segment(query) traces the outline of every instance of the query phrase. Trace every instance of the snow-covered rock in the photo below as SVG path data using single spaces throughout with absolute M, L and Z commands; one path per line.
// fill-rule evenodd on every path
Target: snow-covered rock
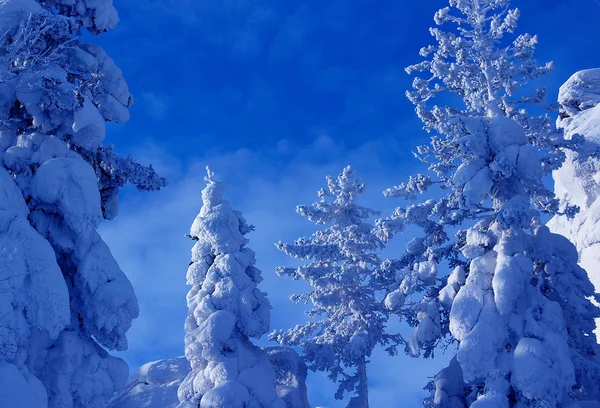
M 135 373 L 131 377 L 125 388 L 111 400 L 106 408 L 175 408 L 179 403 L 177 392 L 179 385 L 190 371 L 190 366 L 185 356 L 175 358 L 146 363 Z M 271 347 L 265 349 L 275 370 L 276 380 L 276 387 L 278 396 L 285 401 L 287 408 L 310 408 L 305 384 L 307 372 L 306 366 L 294 350 L 281 347 Z
M 292 349 L 285 347 L 270 347 L 266 349 L 271 363 L 274 368 L 276 379 L 276 388 L 279 398 L 283 399 L 288 408 L 310 408 L 306 386 L 307 368 L 305 364 L 297 353 Z
M 177 392 L 179 385 L 185 377 L 190 372 L 190 367 L 189 363 L 185 357 L 181 356 L 176 358 L 156 361 L 144 364 L 137 372 L 132 375 L 129 381 L 122 391 L 117 394 L 110 402 L 107 408 L 175 408 L 179 403 Z
M 590 279 L 595 286 L 596 292 L 600 292 L 600 211 L 600 159 L 596 157 L 588 157 L 589 153 L 600 148 L 600 69 L 590 69 L 575 73 L 560 89 L 559 100 L 561 107 L 561 115 L 557 122 L 558 127 L 562 127 L 569 138 L 578 133 L 586 138 L 585 148 L 581 154 L 566 152 L 567 158 L 562 168 L 554 172 L 556 194 L 563 202 L 580 206 L 580 212 L 571 221 L 565 217 L 554 217 L 548 224 L 552 231 L 563 235 L 576 245 L 579 255 L 579 263 L 588 273 Z

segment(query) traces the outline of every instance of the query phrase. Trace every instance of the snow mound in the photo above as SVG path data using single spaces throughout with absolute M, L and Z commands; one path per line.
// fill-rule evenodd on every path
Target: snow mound
M 131 377 L 124 389 L 115 396 L 109 403 L 107 408 L 174 408 L 178 406 L 179 402 L 177 395 L 178 387 L 190 371 L 190 365 L 185 356 L 175 358 L 156 361 L 144 364 Z M 295 351 L 281 347 L 272 347 L 265 349 L 274 368 L 276 376 L 276 387 L 279 398 L 283 399 L 287 408 L 310 408 L 308 401 L 306 385 L 307 368 Z
M 564 112 L 570 116 L 575 116 L 580 112 L 597 106 L 600 102 L 600 69 L 590 69 L 577 72 L 559 89 L 559 101 Z
M 107 408 L 175 408 L 179 403 L 177 393 L 178 387 L 190 370 L 190 365 L 185 357 L 181 356 L 173 359 L 161 360 L 152 362 L 145 364 L 135 373 L 131 377 L 125 388 L 110 401 Z

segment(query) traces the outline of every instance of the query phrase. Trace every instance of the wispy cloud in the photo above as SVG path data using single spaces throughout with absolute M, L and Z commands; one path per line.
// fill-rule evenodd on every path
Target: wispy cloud
M 150 91 L 146 91 L 141 94 L 141 100 L 140 102 L 147 116 L 154 120 L 162 120 L 168 115 L 169 111 L 169 107 L 172 103 L 171 98 L 166 95 L 160 95 L 154 92 Z

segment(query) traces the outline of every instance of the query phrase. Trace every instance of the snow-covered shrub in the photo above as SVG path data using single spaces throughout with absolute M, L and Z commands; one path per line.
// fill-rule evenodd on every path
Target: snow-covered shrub
M 262 280 L 261 271 L 254 266 L 255 262 L 254 252 L 246 246 L 248 241 L 245 236 L 253 230 L 239 212 L 233 210 L 223 198 L 224 185 L 216 182 L 212 173 L 208 170 L 207 185 L 202 192 L 203 205 L 191 228 L 190 237 L 196 241 L 192 251 L 192 259 L 187 274 L 187 282 L 191 287 L 187 297 L 189 313 L 185 325 L 185 354 L 191 365 L 191 371 L 179 387 L 178 393 L 181 408 L 285 408 L 285 403 L 276 395 L 275 374 L 265 351 L 252 344 L 250 338 L 259 338 L 269 330 L 270 318 L 270 304 L 265 295 L 257 286 Z
M 349 166 L 337 178 L 327 177 L 328 190 L 321 189 L 318 194 L 320 200 L 311 206 L 298 206 L 297 212 L 311 221 L 327 228 L 315 232 L 311 237 L 298 239 L 292 244 L 278 243 L 277 247 L 292 257 L 308 261 L 299 267 L 279 267 L 278 274 L 307 281 L 311 288 L 309 292 L 292 296 L 292 300 L 298 303 L 312 303 L 312 309 L 307 313 L 311 320 L 286 331 L 275 331 L 270 337 L 284 345 L 299 346 L 310 370 L 326 371 L 332 380 L 339 382 L 336 398 L 341 400 L 345 392 L 354 390 L 357 395 L 350 400 L 349 408 L 368 407 L 368 395 L 366 366 L 373 349 L 378 345 L 385 346 L 390 354 L 395 354 L 397 345 L 403 340 L 397 335 L 388 334 L 385 325 L 389 314 L 378 295 L 383 289 L 378 278 L 381 262 L 378 254 L 383 245 L 369 219 L 378 212 L 357 204 L 358 197 L 363 194 L 365 187 Z
M 428 131 L 433 133 L 431 145 L 418 148 L 418 156 L 429 165 L 435 176 L 420 175 L 389 191 L 389 195 L 411 198 L 435 185 L 448 192 L 443 198 L 397 210 L 392 218 L 380 224 L 398 229 L 406 222 L 424 227 L 425 235 L 418 253 L 439 262 L 447 258 L 454 270 L 441 287 L 434 280 L 418 311 L 424 315 L 416 321 L 418 337 L 422 322 L 435 326 L 437 313 L 448 313 L 448 330 L 458 343 L 456 359 L 466 387 L 462 396 L 445 390 L 444 384 L 434 386 L 433 407 L 554 407 L 569 400 L 597 399 L 600 376 L 597 345 L 592 332 L 599 309 L 588 299 L 595 296 L 593 287 L 583 269 L 577 265 L 577 250 L 567 239 L 553 233 L 540 221 L 543 214 L 575 215 L 577 207 L 563 205 L 544 184 L 544 177 L 563 163 L 565 149 L 582 149 L 581 137 L 566 138 L 549 117 L 531 115 L 526 109 L 529 104 L 553 109 L 544 103 L 545 90 L 541 89 L 528 97 L 521 86 L 547 73 L 552 65 L 538 66 L 533 58 L 537 37 L 526 34 L 518 36 L 511 42 L 506 37 L 516 29 L 519 11 L 510 7 L 508 0 L 451 0 L 450 5 L 435 14 L 437 27 L 430 29 L 438 44 L 421 49 L 421 54 L 426 60 L 407 69 L 409 73 L 424 73 L 415 78 L 408 96 Z M 400 284 L 424 283 L 421 268 L 411 267 L 402 277 Z M 437 231 L 440 227 L 449 230 L 462 227 L 453 242 Z M 432 339 L 426 335 L 424 341 L 415 342 L 417 346 L 428 346 Z M 444 325 L 440 325 L 438 335 L 445 335 Z M 435 99 L 449 106 L 432 105 Z M 454 361 L 449 370 L 459 372 Z M 442 242 L 430 238 L 442 237 Z
M 177 392 L 179 386 L 183 380 L 190 371 L 190 366 L 185 356 L 175 358 L 151 362 L 143 365 L 132 375 L 125 386 L 110 402 L 106 408 L 175 408 L 179 403 Z

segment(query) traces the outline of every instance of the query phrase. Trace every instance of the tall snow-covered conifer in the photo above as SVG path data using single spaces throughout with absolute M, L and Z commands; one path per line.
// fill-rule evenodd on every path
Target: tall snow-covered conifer
M 115 154 L 112 148 L 103 146 L 106 121 L 122 122 L 128 119 L 131 96 L 120 71 L 102 49 L 79 40 L 82 28 L 95 35 L 111 28 L 118 22 L 111 0 L 89 2 L 65 0 L 40 1 L 28 0 L 0 0 L 0 350 L 0 400 L 3 406 L 37 408 L 104 408 L 109 398 L 125 383 L 128 374 L 127 365 L 120 359 L 110 356 L 107 350 L 124 350 L 127 346 L 126 333 L 139 310 L 132 287 L 96 230 L 103 218 L 111 219 L 116 215 L 118 188 L 126 183 L 135 183 L 140 189 L 155 190 L 165 184 L 152 170 Z
M 374 225 L 369 222 L 369 218 L 379 213 L 356 203 L 358 198 L 365 191 L 365 184 L 359 180 L 351 168 L 347 166 L 337 178 L 327 177 L 328 189 L 321 189 L 318 193 L 320 200 L 311 206 L 299 206 L 296 211 L 316 224 L 327 226 L 325 230 L 320 230 L 308 238 L 300 238 L 292 244 L 278 243 L 277 247 L 292 257 L 309 261 L 300 267 L 279 267 L 278 274 L 305 281 L 312 287 L 309 292 L 293 296 L 292 300 L 298 303 L 312 303 L 312 309 L 307 313 L 311 320 L 286 331 L 276 331 L 270 336 L 282 344 L 301 347 L 309 369 L 328 372 L 330 378 L 340 383 L 335 399 L 342 399 L 345 392 L 354 391 L 356 395 L 350 400 L 349 408 L 368 408 L 367 362 L 376 345 L 387 346 L 390 354 L 394 354 L 402 338 L 387 333 L 385 323 L 389 313 L 377 295 L 383 290 L 378 275 L 381 263 L 378 255 L 384 244 L 376 235 Z
M 208 168 L 207 185 L 202 192 L 203 205 L 191 228 L 190 235 L 196 242 L 192 250 L 192 260 L 187 273 L 187 283 L 192 287 L 187 296 L 189 314 L 185 324 L 185 354 L 191 365 L 191 371 L 179 387 L 178 394 L 181 408 L 285 408 L 285 403 L 276 395 L 275 374 L 266 352 L 251 343 L 251 338 L 259 338 L 269 330 L 270 318 L 270 305 L 264 293 L 256 287 L 262 280 L 260 269 L 254 268 L 255 260 L 254 252 L 245 245 L 249 242 L 244 236 L 253 230 L 239 212 L 233 210 L 223 198 L 224 185 L 214 180 L 214 175 Z
M 552 65 L 538 66 L 533 58 L 537 37 L 523 34 L 509 43 L 505 37 L 515 30 L 520 11 L 509 8 L 509 0 L 450 0 L 451 7 L 437 11 L 435 23 L 450 29 L 430 29 L 438 44 L 421 49 L 426 61 L 408 68 L 408 73 L 421 72 L 426 75 L 416 78 L 408 95 L 428 131 L 435 133 L 429 146 L 419 147 L 419 154 L 437 177 L 420 175 L 386 193 L 392 196 L 409 197 L 426 190 L 435 183 L 450 191 L 446 197 L 409 208 L 421 208 L 418 224 L 428 227 L 425 233 L 430 237 L 431 223 L 444 228 L 467 227 L 458 233 L 455 246 L 427 240 L 420 253 L 441 254 L 457 266 L 439 291 L 434 287 L 428 294 L 437 293 L 438 311 L 449 314 L 449 332 L 459 343 L 456 359 L 437 376 L 430 405 L 436 407 L 557 407 L 561 402 L 584 399 L 597 400 L 599 382 L 598 348 L 593 333 L 594 319 L 600 312 L 588 299 L 595 296 L 593 286 L 577 263 L 577 251 L 565 237 L 551 233 L 541 220 L 542 214 L 559 214 L 559 202 L 544 184 L 544 176 L 561 165 L 564 158 L 561 148 L 577 149 L 581 144 L 579 137 L 567 140 L 549 117 L 530 115 L 526 109 L 527 104 L 544 106 L 545 89 L 526 97 L 522 85 L 547 73 Z M 384 225 L 399 226 L 409 221 L 409 211 L 400 210 Z M 459 106 L 431 105 L 436 97 L 444 101 L 463 100 Z M 572 215 L 577 209 L 566 207 L 565 215 Z M 444 92 L 454 94 L 443 99 Z

